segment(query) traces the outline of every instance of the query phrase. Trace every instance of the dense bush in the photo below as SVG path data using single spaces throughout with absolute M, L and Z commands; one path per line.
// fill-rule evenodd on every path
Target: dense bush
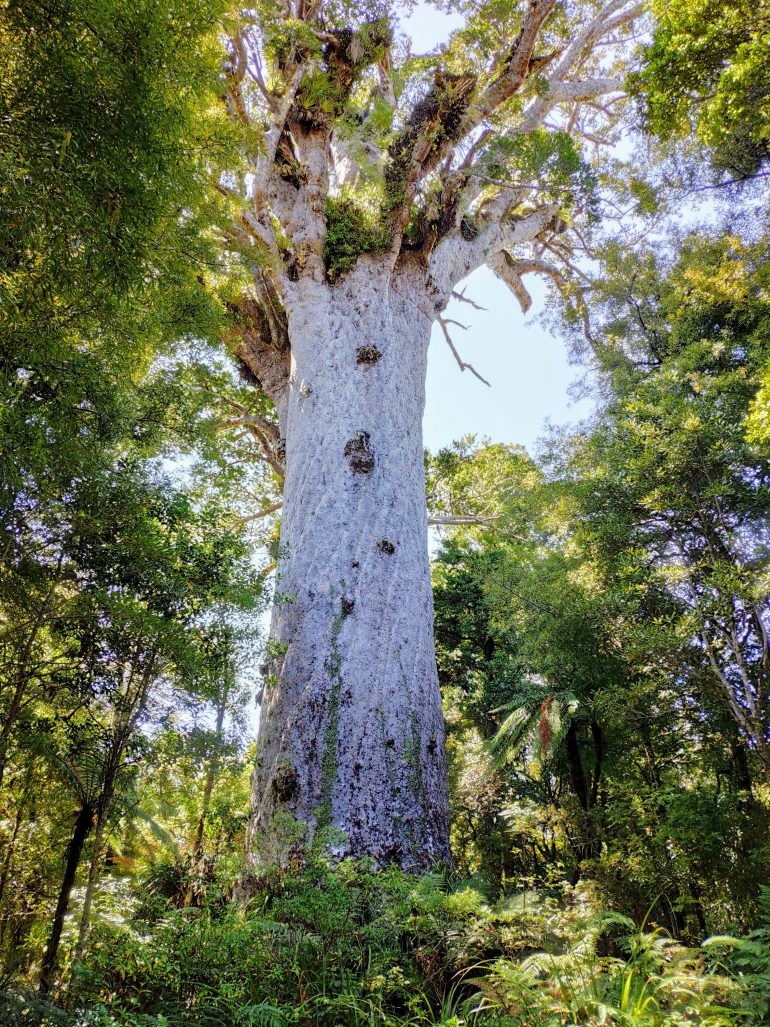
M 370 1025 L 457 1027 L 466 1023 L 496 1027 L 550 1027 L 612 1025 L 627 1027 L 723 1026 L 764 1023 L 770 965 L 767 927 L 745 940 L 719 938 L 699 950 L 682 947 L 651 921 L 640 929 L 621 915 L 601 911 L 590 885 L 519 893 L 493 904 L 468 884 L 437 873 L 416 878 L 394 869 L 378 873 L 365 863 L 345 862 L 336 868 L 316 857 L 306 867 L 262 877 L 247 903 L 223 901 L 222 881 L 211 879 L 197 891 L 199 904 L 185 906 L 182 892 L 162 895 L 150 882 L 122 908 L 133 911 L 123 919 L 118 908 L 95 929 L 83 961 L 75 966 L 65 992 L 67 1011 L 20 996 L 6 999 L 4 1023 L 88 1027 L 174 1027 L 178 1025 L 327 1025 L 331 1027 Z

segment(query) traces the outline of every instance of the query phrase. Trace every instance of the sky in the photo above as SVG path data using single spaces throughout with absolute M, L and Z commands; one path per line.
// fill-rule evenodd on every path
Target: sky
M 507 288 L 488 269 L 481 269 L 468 278 L 466 295 L 487 311 L 478 311 L 466 304 L 452 302 L 447 315 L 469 326 L 467 331 L 450 326 L 453 340 L 463 360 L 469 362 L 492 386 L 487 387 L 467 370 L 461 372 L 439 328 L 435 325 L 429 352 L 426 406 L 423 425 L 426 446 L 433 451 L 467 434 L 490 437 L 491 441 L 522 444 L 532 451 L 548 420 L 558 425 L 581 420 L 592 412 L 591 400 L 570 401 L 568 388 L 580 375 L 580 369 L 569 365 L 565 343 L 549 334 L 535 319 L 542 310 L 547 289 L 532 275 L 525 281 L 535 301 L 526 317 Z M 420 2 L 409 17 L 402 20 L 402 28 L 411 36 L 414 53 L 425 53 L 444 41 L 461 20 L 458 16 L 448 16 Z

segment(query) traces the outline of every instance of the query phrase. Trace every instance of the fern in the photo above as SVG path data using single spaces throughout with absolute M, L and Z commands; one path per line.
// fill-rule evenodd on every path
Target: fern
M 748 1004 L 753 1012 L 765 1021 L 770 1013 L 770 886 L 760 886 L 760 922 L 758 927 L 742 938 L 724 935 L 711 937 L 702 944 L 705 950 L 712 951 L 721 956 L 727 969 L 738 975 L 745 987 L 748 994 Z
M 283 1027 L 287 1022 L 281 1010 L 271 1005 L 264 1003 L 259 1003 L 254 1005 L 242 1006 L 235 1011 L 235 1024 L 239 1027 Z
M 568 729 L 572 717 L 579 705 L 577 698 L 570 691 L 551 695 L 544 683 L 533 680 L 530 688 L 523 689 L 510 703 L 493 710 L 493 714 L 506 713 L 505 717 L 489 745 L 493 758 L 498 765 L 504 764 L 529 748 L 537 760 L 543 762 L 559 747 Z

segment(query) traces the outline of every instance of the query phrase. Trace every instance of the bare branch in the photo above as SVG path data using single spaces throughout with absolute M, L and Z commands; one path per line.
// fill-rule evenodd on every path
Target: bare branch
M 521 135 L 540 126 L 549 112 L 558 104 L 586 100 L 594 96 L 610 94 L 623 91 L 624 86 L 622 78 L 603 77 L 578 81 L 555 80 L 549 83 L 548 91 L 533 101 L 525 110 L 521 122 L 510 135 Z
M 504 250 L 509 250 L 523 243 L 530 242 L 544 233 L 553 222 L 558 212 L 558 205 L 546 204 L 524 216 L 503 221 L 491 219 L 472 240 L 466 240 L 458 229 L 443 238 L 434 249 L 428 264 L 429 275 L 438 294 L 437 309 L 443 309 L 457 283 L 479 267 L 488 262 L 490 256 Z
M 552 71 L 550 78 L 554 81 L 564 78 L 576 65 L 587 49 L 616 29 L 638 18 L 645 11 L 645 3 L 641 2 L 627 6 L 629 0 L 610 0 L 567 48 Z
M 446 341 L 456 360 L 461 371 L 468 370 L 483 383 L 491 388 L 491 383 L 480 375 L 471 364 L 463 361 L 452 340 L 447 327 L 447 322 L 439 316 L 437 319 L 442 329 Z
M 231 429 L 235 427 L 258 428 L 277 441 L 281 438 L 278 426 L 271 422 L 255 414 L 245 414 L 237 418 L 229 418 L 223 421 L 217 422 L 212 426 L 217 430 Z
M 475 309 L 481 311 L 485 311 L 489 308 L 485 308 L 474 301 L 465 295 L 467 289 L 467 285 L 459 292 L 453 290 L 451 294 L 452 298 L 470 305 Z
M 256 520 L 262 519 L 276 512 L 281 509 L 283 505 L 283 501 L 281 500 L 262 509 L 256 513 L 236 518 L 236 525 L 243 526 Z
M 516 260 L 504 250 L 487 262 L 489 267 L 508 287 L 520 304 L 522 311 L 526 313 L 531 308 L 532 299 L 522 280 L 523 274 L 534 273 L 542 274 L 551 278 L 558 287 L 562 288 L 565 284 L 563 276 L 555 266 L 537 257 L 527 258 Z
M 547 240 L 543 240 L 538 244 L 538 248 L 546 249 L 555 255 L 563 264 L 584 281 L 593 285 L 593 280 L 581 269 L 557 246 L 551 241 Z
M 255 212 L 259 215 L 265 211 L 268 185 L 273 174 L 278 147 L 283 135 L 289 113 L 296 97 L 297 91 L 307 68 L 303 63 L 295 69 L 290 79 L 286 84 L 286 89 L 276 110 L 274 119 L 265 134 L 265 152 L 257 159 L 253 191 L 253 203 Z
M 265 102 L 270 110 L 274 112 L 278 109 L 278 99 L 268 87 L 265 81 L 262 69 L 262 59 L 258 44 L 248 37 L 241 36 L 241 41 L 246 49 L 250 59 L 247 63 L 247 72 L 249 76 L 256 84 Z
M 562 274 L 556 266 L 538 257 L 516 259 L 513 263 L 514 269 L 521 275 L 531 273 L 544 275 L 550 278 L 558 288 L 563 288 L 566 283 Z
M 524 314 L 530 309 L 532 302 L 532 297 L 523 282 L 521 276 L 514 268 L 512 260 L 504 250 L 487 261 L 487 265 L 508 288 L 517 300 Z
M 487 516 L 469 514 L 465 515 L 439 515 L 428 517 L 428 526 L 434 526 L 475 525 L 482 525 L 493 524 L 498 519 L 493 516 Z

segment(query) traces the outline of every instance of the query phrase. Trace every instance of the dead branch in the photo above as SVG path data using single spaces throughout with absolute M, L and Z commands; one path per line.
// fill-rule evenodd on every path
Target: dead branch
M 468 370 L 483 383 L 491 388 L 490 382 L 485 379 L 470 363 L 463 361 L 452 340 L 448 330 L 447 323 L 440 315 L 437 319 L 442 329 L 446 341 L 450 348 L 461 371 Z
M 467 289 L 467 285 L 459 292 L 453 290 L 451 293 L 451 297 L 459 301 L 472 306 L 472 308 L 481 311 L 485 311 L 489 308 L 485 308 L 466 296 L 465 293 Z
M 428 517 L 428 526 L 435 526 L 484 525 L 496 523 L 497 518 L 493 516 L 486 516 L 480 515 L 468 514 L 466 515 L 438 515 Z

